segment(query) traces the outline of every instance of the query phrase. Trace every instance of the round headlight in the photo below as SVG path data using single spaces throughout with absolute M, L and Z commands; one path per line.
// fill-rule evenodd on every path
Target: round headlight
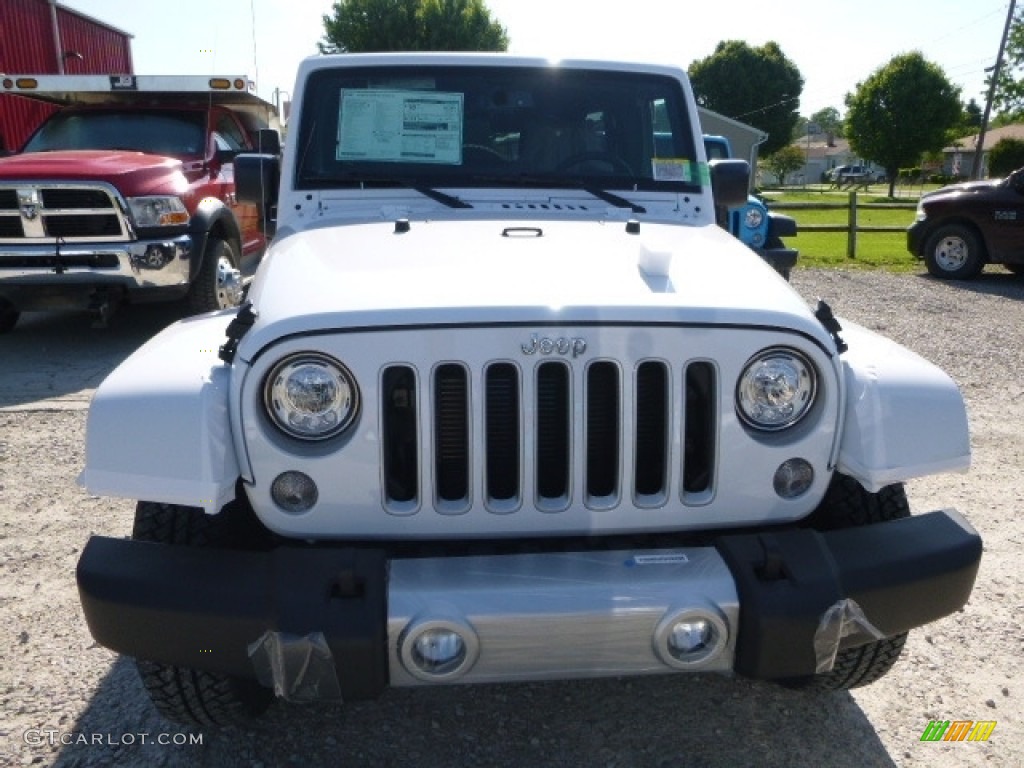
M 736 392 L 737 413 L 748 425 L 759 430 L 776 431 L 792 426 L 805 416 L 813 403 L 816 390 L 816 378 L 814 368 L 804 356 L 794 350 L 777 348 L 763 351 L 748 362 L 739 379 Z
M 289 436 L 306 440 L 323 440 L 340 433 L 352 423 L 358 411 L 358 390 L 353 377 L 344 366 L 327 356 L 314 353 L 303 353 L 282 360 L 272 370 L 266 380 L 265 391 L 266 408 L 274 423 Z
M 757 229 L 762 225 L 763 219 L 763 214 L 761 210 L 755 207 L 750 207 L 745 212 L 744 219 L 746 227 L 752 229 Z

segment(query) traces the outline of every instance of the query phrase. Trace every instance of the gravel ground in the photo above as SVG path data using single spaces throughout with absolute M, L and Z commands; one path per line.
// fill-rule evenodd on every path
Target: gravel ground
M 944 284 L 919 275 L 796 270 L 792 283 L 809 300 L 825 296 L 839 314 L 890 335 L 950 371 L 967 397 L 975 459 L 970 473 L 912 481 L 907 490 L 916 511 L 952 506 L 966 514 L 985 539 L 985 554 L 974 595 L 964 611 L 912 633 L 901 661 L 883 681 L 851 693 L 808 696 L 749 681 L 707 675 L 390 691 L 377 701 L 325 707 L 275 707 L 258 730 L 197 731 L 167 724 L 154 714 L 130 663 L 93 643 L 81 616 L 74 581 L 76 559 L 90 534 L 125 535 L 130 531 L 133 503 L 87 496 L 73 481 L 82 467 L 85 409 L 91 390 L 121 358 L 170 319 L 164 309 L 127 308 L 102 332 L 83 327 L 81 317 L 31 314 L 0 346 L 0 765 L 288 766 L 292 765 L 433 766 L 1024 766 L 1024 644 L 1020 556 L 1024 534 L 1021 429 L 1024 406 L 1020 330 L 1024 325 L 1024 282 L 996 270 L 969 284 Z M 986 743 L 921 743 L 920 736 L 930 720 L 997 720 L 997 728 Z

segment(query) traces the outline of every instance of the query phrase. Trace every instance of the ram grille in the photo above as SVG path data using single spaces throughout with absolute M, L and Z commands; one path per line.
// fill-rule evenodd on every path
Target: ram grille
M 101 185 L 58 185 L 26 183 L 0 189 L 0 242 L 29 244 L 58 239 L 67 243 L 122 241 L 130 239 L 131 232 L 121 203 L 114 189 Z

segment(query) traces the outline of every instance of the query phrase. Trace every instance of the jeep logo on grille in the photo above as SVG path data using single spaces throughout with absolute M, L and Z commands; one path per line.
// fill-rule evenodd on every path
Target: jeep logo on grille
M 534 333 L 528 342 L 521 344 L 522 354 L 529 355 L 537 354 L 544 355 L 570 355 L 575 358 L 583 354 L 587 348 L 587 342 L 581 337 L 540 337 Z

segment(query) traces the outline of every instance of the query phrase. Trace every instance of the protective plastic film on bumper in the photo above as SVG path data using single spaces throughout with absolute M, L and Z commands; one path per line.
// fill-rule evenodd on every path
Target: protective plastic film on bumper
M 318 631 L 303 636 L 277 631 L 267 631 L 259 639 L 248 646 L 248 653 L 260 683 L 273 689 L 276 696 L 290 702 L 332 701 L 341 702 L 342 695 L 336 671 L 334 659 L 324 634 Z
M 852 599 L 847 598 L 838 601 L 824 612 L 814 635 L 814 647 L 816 663 L 816 675 L 832 671 L 840 646 L 847 647 L 858 646 L 873 641 L 883 640 L 885 636 L 869 622 L 859 605 Z

